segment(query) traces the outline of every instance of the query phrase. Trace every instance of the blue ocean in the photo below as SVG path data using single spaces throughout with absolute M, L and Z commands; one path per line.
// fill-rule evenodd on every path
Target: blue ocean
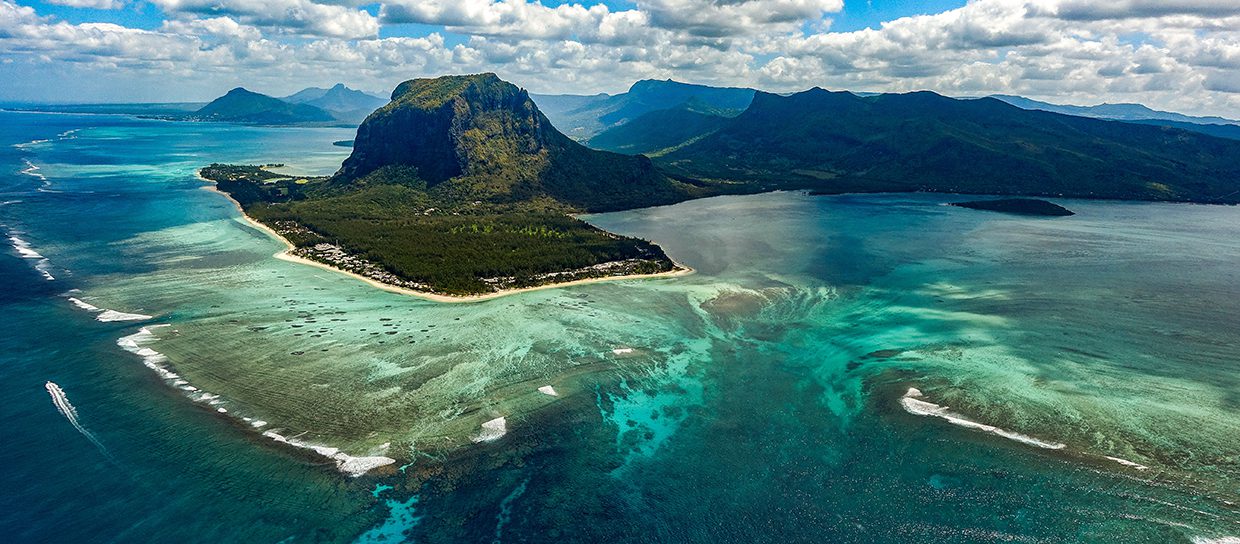
M 0 112 L 0 309 L 6 333 L 0 337 L 0 534 L 5 542 L 1083 542 L 1233 544 L 1240 541 L 1240 214 L 1236 207 L 1062 200 L 1075 217 L 1021 217 L 945 206 L 960 196 L 916 194 L 815 196 L 791 192 L 719 197 L 584 218 L 603 229 L 656 241 L 693 275 L 538 290 L 470 304 L 438 303 L 380 290 L 339 273 L 273 258 L 284 246 L 246 221 L 228 199 L 209 190 L 195 172 L 211 162 L 277 164 L 291 174 L 331 174 L 350 151 L 331 142 L 353 138 L 352 129 L 258 127 L 151 120 L 125 116 Z

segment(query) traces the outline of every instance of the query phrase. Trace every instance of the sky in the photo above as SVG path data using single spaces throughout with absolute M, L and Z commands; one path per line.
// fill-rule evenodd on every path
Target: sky
M 386 95 L 398 83 L 409 78 L 490 71 L 535 93 L 617 93 L 640 79 L 673 79 L 692 83 L 753 87 L 777 93 L 815 88 L 891 92 L 930 90 L 954 96 L 1013 94 L 1060 103 L 1136 102 L 1174 111 L 1240 118 L 1240 0 L 379 0 L 0 0 L 0 101 L 53 102 L 125 102 L 206 101 L 238 86 L 281 97 L 305 87 L 338 83 Z

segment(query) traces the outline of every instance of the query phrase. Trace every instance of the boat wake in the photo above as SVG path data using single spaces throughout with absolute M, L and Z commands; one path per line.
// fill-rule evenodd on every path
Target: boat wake
M 113 460 L 112 456 L 100 441 L 79 422 L 76 409 L 69 401 L 63 389 L 53 382 L 49 381 L 45 383 L 45 387 L 52 399 L 53 403 L 62 415 L 76 430 L 90 441 L 95 446 L 99 449 L 102 454 L 110 460 Z

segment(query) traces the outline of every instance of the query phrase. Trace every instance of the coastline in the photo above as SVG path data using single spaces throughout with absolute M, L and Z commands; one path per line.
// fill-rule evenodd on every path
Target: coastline
M 671 271 L 649 274 L 641 274 L 587 278 L 563 282 L 556 282 L 514 289 L 507 289 L 485 294 L 460 296 L 431 293 L 387 284 L 356 273 L 340 269 L 324 263 L 297 256 L 290 252 L 297 248 L 273 229 L 248 215 L 240 204 L 228 194 L 216 188 L 214 182 L 202 177 L 200 173 L 194 172 L 197 178 L 207 184 L 202 189 L 221 195 L 234 205 L 246 223 L 285 245 L 285 249 L 273 255 L 277 259 L 315 267 L 351 277 L 366 283 L 373 287 L 387 291 L 441 303 L 466 303 L 479 302 L 527 292 L 613 281 L 669 278 L 689 275 L 696 272 L 691 268 L 672 261 L 675 268 Z

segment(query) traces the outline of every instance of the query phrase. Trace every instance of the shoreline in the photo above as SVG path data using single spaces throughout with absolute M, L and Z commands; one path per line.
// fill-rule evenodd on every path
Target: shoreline
M 672 261 L 675 268 L 671 271 L 648 274 L 641 274 L 587 278 L 563 282 L 556 282 L 514 289 L 507 289 L 485 294 L 460 296 L 431 293 L 387 284 L 365 276 L 337 268 L 327 264 L 290 254 L 296 247 L 272 228 L 249 216 L 238 202 L 225 192 L 219 190 L 212 181 L 202 177 L 200 173 L 195 172 L 195 176 L 207 184 L 203 189 L 220 195 L 232 203 L 246 223 L 285 245 L 285 249 L 273 255 L 276 259 L 315 267 L 347 276 L 366 283 L 373 287 L 386 291 L 415 297 L 439 303 L 468 303 L 479 302 L 527 292 L 613 281 L 671 278 L 693 274 L 696 270 Z

